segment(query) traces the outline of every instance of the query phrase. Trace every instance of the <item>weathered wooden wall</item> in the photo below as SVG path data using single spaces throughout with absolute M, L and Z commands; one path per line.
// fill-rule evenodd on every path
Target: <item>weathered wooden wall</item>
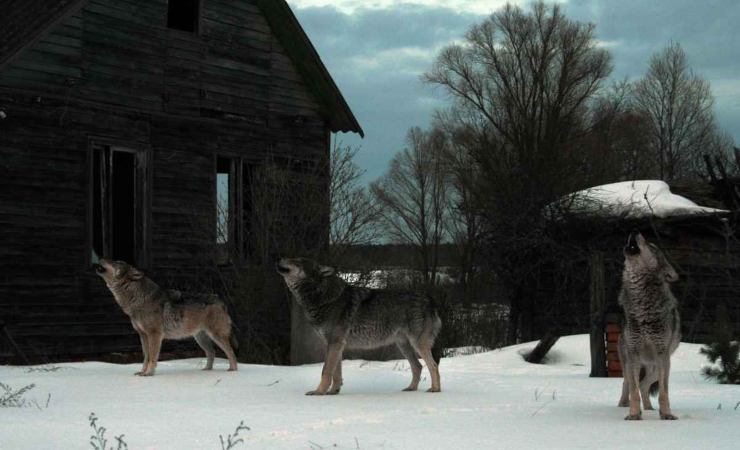
M 317 103 L 253 0 L 210 0 L 204 3 L 200 33 L 194 34 L 166 28 L 166 0 L 91 0 L 80 12 L 67 19 L 0 72 L 0 108 L 8 115 L 0 124 L 0 316 L 30 356 L 53 357 L 135 349 L 139 343 L 99 279 L 85 272 L 87 232 L 87 157 L 90 138 L 101 137 L 147 149 L 153 184 L 151 192 L 151 223 L 147 232 L 151 244 L 147 270 L 156 278 L 173 283 L 200 274 L 202 255 L 215 239 L 205 227 L 215 218 L 215 155 L 238 157 L 258 163 L 268 155 L 312 160 L 327 156 L 329 131 Z M 289 338 L 289 310 L 279 313 L 284 319 L 285 339 Z M 0 357 L 8 355 L 8 348 L 0 337 Z

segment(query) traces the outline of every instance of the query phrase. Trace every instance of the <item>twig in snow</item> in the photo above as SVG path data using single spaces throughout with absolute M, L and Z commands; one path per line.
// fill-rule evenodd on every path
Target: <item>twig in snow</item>
M 15 390 L 8 385 L 0 382 L 0 407 L 22 407 L 26 406 L 27 402 L 23 397 L 27 392 L 35 388 L 35 384 L 30 384 Z
M 239 436 L 239 432 L 245 430 L 249 431 L 251 429 L 247 426 L 245 426 L 243 420 L 242 420 L 236 428 L 233 434 L 228 434 L 225 441 L 223 436 L 219 435 L 222 450 L 230 450 L 240 443 L 244 440 Z
M 65 369 L 70 369 L 67 367 L 55 366 L 54 365 L 45 367 L 44 366 L 38 367 L 31 367 L 26 369 L 25 371 L 26 373 L 41 372 L 54 372 Z
M 282 380 L 279 379 L 267 385 L 266 386 L 266 387 L 270 387 L 277 384 Z
M 93 411 L 89 417 L 89 423 L 95 432 L 95 434 L 90 437 L 90 445 L 96 450 L 114 450 L 113 446 L 107 448 L 107 440 L 105 437 L 106 428 L 97 424 L 98 418 Z M 117 444 L 115 450 L 127 450 L 128 446 L 123 439 L 123 434 L 115 437 L 114 438 Z

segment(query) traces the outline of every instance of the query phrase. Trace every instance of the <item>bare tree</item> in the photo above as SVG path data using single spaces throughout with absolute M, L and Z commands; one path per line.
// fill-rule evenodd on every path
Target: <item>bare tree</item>
M 593 26 L 568 20 L 557 5 L 549 7 L 542 3 L 536 3 L 529 14 L 514 6 L 508 5 L 471 29 L 466 36 L 465 43 L 451 45 L 441 52 L 433 69 L 424 76 L 425 81 L 443 86 L 464 107 L 471 108 L 486 120 L 493 139 L 501 144 L 499 151 L 512 151 L 525 168 L 532 174 L 541 173 L 544 169 L 563 166 L 557 162 L 570 155 L 562 148 L 587 128 L 584 118 L 587 101 L 598 91 L 603 80 L 611 72 L 610 55 L 596 46 L 593 35 Z
M 439 261 L 439 247 L 447 235 L 446 228 L 448 194 L 443 157 L 446 144 L 445 136 L 439 131 L 425 132 L 418 128 L 411 128 L 408 133 L 408 146 L 393 158 L 387 173 L 371 185 L 371 190 L 381 206 L 381 216 L 386 230 L 390 238 L 398 243 L 412 244 L 417 250 L 418 267 L 426 284 L 431 286 L 436 280 Z
M 476 261 L 483 228 L 482 219 L 476 204 L 475 189 L 480 183 L 481 171 L 473 156 L 476 152 L 477 134 L 459 115 L 460 110 L 449 110 L 437 113 L 434 127 L 446 134 L 448 143 L 443 155 L 449 188 L 448 192 L 450 211 L 448 225 L 450 237 L 457 250 L 459 272 L 459 284 L 462 290 L 463 305 L 470 306 L 474 292 L 471 285 L 476 279 Z
M 671 43 L 652 57 L 645 77 L 635 84 L 635 98 L 637 107 L 647 117 L 651 149 L 657 161 L 660 178 L 666 180 L 695 176 L 703 169 L 703 155 L 707 150 L 707 146 L 715 137 L 715 124 L 712 110 L 714 101 L 710 91 L 709 83 L 691 70 L 685 53 L 679 43 Z
M 563 195 L 586 186 L 589 181 L 586 175 L 590 162 L 585 157 L 578 142 L 593 126 L 589 112 L 590 103 L 611 71 L 610 55 L 595 43 L 593 25 L 568 20 L 558 7 L 536 2 L 528 13 L 511 4 L 496 12 L 468 32 L 463 43 L 452 45 L 441 51 L 433 68 L 423 76 L 425 81 L 442 87 L 452 96 L 457 113 L 474 133 L 468 148 L 482 173 L 474 190 L 486 237 L 486 260 L 498 279 L 507 284 L 511 306 L 509 340 L 513 342 L 517 338 L 521 313 L 527 309 L 533 294 L 531 281 L 543 262 L 541 247 L 550 244 L 543 229 L 543 208 Z
M 594 185 L 625 180 L 653 178 L 657 176 L 657 165 L 649 152 L 648 124 L 644 116 L 636 110 L 634 98 L 634 84 L 625 79 L 615 82 L 593 102 L 590 109 L 592 128 L 579 142 L 583 147 L 581 151 L 586 155 L 584 159 L 588 164 L 588 185 Z
M 331 208 L 330 217 L 330 258 L 335 262 L 341 260 L 347 249 L 353 246 L 374 244 L 381 236 L 381 229 L 379 225 L 379 216 L 380 210 L 372 195 L 362 183 L 362 177 L 364 173 L 354 161 L 355 156 L 360 149 L 342 145 L 335 141 L 331 154 L 330 171 L 330 187 L 329 191 Z

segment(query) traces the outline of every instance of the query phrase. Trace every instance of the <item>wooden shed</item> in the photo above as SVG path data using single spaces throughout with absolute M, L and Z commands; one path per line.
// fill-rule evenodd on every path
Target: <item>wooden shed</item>
M 250 203 L 250 175 L 269 159 L 297 172 L 328 157 L 331 132 L 364 133 L 285 0 L 5 0 L 0 15 L 0 360 L 54 360 L 139 349 L 138 339 L 100 280 L 87 271 L 95 255 L 130 261 L 158 280 L 183 280 L 203 273 L 202 256 L 226 241 L 237 251 L 219 263 L 228 266 L 231 257 L 246 262 L 250 257 L 249 234 L 254 212 Z M 282 302 L 274 323 L 289 340 L 291 315 L 289 306 Z M 226 183 L 227 212 L 218 213 L 218 183 Z M 313 233 L 327 234 L 328 217 Z M 221 220 L 228 224 L 226 233 L 220 236 L 217 229 Z M 327 171 L 320 169 L 311 176 L 327 178 Z M 286 201 L 280 205 L 288 214 L 293 206 Z M 280 240 L 275 238 L 273 252 L 280 252 Z M 319 191 L 324 183 L 310 185 Z
M 659 245 L 679 274 L 679 281 L 672 285 L 672 291 L 678 299 L 682 321 L 682 341 L 708 344 L 715 336 L 718 310 L 725 315 L 735 334 L 740 333 L 740 245 L 737 216 L 723 200 L 725 196 L 714 192 L 711 185 L 699 183 L 683 184 L 678 183 L 671 186 L 672 192 L 694 200 L 703 205 L 728 210 L 699 214 L 678 214 L 667 217 L 644 217 L 640 218 L 616 217 L 567 222 L 549 228 L 562 254 L 542 257 L 547 261 L 532 282 L 532 301 L 525 308 L 519 330 L 521 340 L 538 339 L 548 331 L 558 335 L 590 333 L 591 337 L 592 361 L 592 376 L 621 376 L 616 349 L 616 338 L 623 317 L 618 301 L 624 259 L 623 250 L 628 234 L 636 228 L 650 241 Z

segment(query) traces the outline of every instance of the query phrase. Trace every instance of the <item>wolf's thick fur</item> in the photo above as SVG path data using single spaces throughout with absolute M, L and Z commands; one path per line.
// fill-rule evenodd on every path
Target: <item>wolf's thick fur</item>
M 229 371 L 237 370 L 236 358 L 232 347 L 231 320 L 223 303 L 215 296 L 183 296 L 179 291 L 167 291 L 161 288 L 137 269 L 122 261 L 109 261 L 102 259 L 95 267 L 97 273 L 103 278 L 118 304 L 129 317 L 134 328 L 140 336 L 144 358 L 142 370 L 135 375 L 148 376 L 154 375 L 163 339 L 184 339 L 192 336 L 207 355 L 206 370 L 212 370 L 215 354 L 214 343 L 220 347 L 229 359 Z
M 670 357 L 680 343 L 680 320 L 677 301 L 670 289 L 670 284 L 678 279 L 678 275 L 657 246 L 647 242 L 641 234 L 634 232 L 629 236 L 627 245 L 624 250 L 625 264 L 619 302 L 625 313 L 623 328 L 619 339 L 618 350 L 623 367 L 624 379 L 619 406 L 630 406 L 626 420 L 641 420 L 640 400 L 641 396 L 646 410 L 652 410 L 649 393 L 655 389 L 656 382 L 658 387 L 660 418 L 666 420 L 674 420 L 678 418 L 672 414 L 669 401 L 668 386 L 670 367 Z
M 441 321 L 432 298 L 421 293 L 361 288 L 349 285 L 336 275 L 334 269 L 305 258 L 280 259 L 277 268 L 299 305 L 302 306 L 309 321 L 326 341 L 327 349 L 325 361 L 318 387 L 306 395 L 338 394 L 342 383 L 341 361 L 343 349 L 369 349 L 395 343 L 408 360 L 412 371 L 412 380 L 406 391 L 418 390 L 422 367 L 417 358 L 417 353 L 424 359 L 431 376 L 431 392 L 437 392 L 441 390 L 438 362 L 432 354 L 435 339 L 441 328 Z

